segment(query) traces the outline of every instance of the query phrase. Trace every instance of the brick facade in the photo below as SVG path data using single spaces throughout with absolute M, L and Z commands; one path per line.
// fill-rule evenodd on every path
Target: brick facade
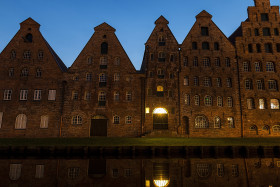
M 67 68 L 47 42 L 39 31 L 40 25 L 30 18 L 21 23 L 20 29 L 0 55 L 0 133 L 0 137 L 79 137 L 102 136 L 114 137 L 167 136 L 196 137 L 267 137 L 280 136 L 279 81 L 279 59 L 280 55 L 279 22 L 279 6 L 270 6 L 269 0 L 255 0 L 255 7 L 248 7 L 248 18 L 228 39 L 212 20 L 212 16 L 204 10 L 196 16 L 196 21 L 182 44 L 178 43 L 168 26 L 169 22 L 162 16 L 155 21 L 155 27 L 146 43 L 142 66 L 140 70 L 136 70 L 123 48 L 115 33 L 115 29 L 108 24 L 104 23 L 96 27 L 94 33 L 71 67 Z

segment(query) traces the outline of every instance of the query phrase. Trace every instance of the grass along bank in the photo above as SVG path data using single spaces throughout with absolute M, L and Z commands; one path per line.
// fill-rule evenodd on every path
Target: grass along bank
M 101 138 L 98 137 L 94 138 L 39 138 L 41 139 L 33 138 L 10 138 L 0 139 L 0 147 L 11 146 L 101 146 L 105 147 L 110 146 L 280 146 L 280 138 L 226 138 L 111 138 L 103 137 Z

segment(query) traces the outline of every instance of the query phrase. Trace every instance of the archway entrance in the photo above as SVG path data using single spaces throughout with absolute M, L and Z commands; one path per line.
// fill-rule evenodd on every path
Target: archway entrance
M 162 108 L 156 108 L 153 112 L 153 129 L 156 130 L 167 130 L 168 128 L 168 113 L 166 109 Z
M 94 136 L 107 136 L 107 127 L 108 119 L 106 117 L 98 115 L 99 116 L 94 116 L 91 121 L 90 135 L 91 137 Z

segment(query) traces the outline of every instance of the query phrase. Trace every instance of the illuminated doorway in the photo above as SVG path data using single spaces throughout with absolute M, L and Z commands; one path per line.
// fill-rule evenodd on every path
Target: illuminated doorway
M 153 129 L 156 130 L 167 130 L 168 128 L 168 113 L 166 109 L 162 108 L 156 108 L 153 112 Z

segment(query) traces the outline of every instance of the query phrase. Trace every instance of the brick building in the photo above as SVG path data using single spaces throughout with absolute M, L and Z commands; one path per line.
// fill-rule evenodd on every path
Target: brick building
M 154 29 L 146 42 L 142 66 L 140 70 L 136 70 L 123 48 L 115 33 L 115 29 L 106 23 L 97 26 L 94 33 L 71 67 L 67 68 L 42 35 L 39 30 L 40 25 L 30 18 L 21 23 L 20 29 L 0 55 L 0 123 L 0 137 L 80 137 L 103 136 L 113 137 L 166 136 L 197 137 L 267 137 L 280 136 L 279 81 L 279 73 L 280 41 L 279 32 L 280 26 L 279 7 L 270 5 L 270 0 L 255 0 L 255 7 L 248 7 L 248 18 L 228 39 L 212 20 L 212 16 L 204 10 L 196 16 L 196 21 L 182 44 L 178 43 L 168 26 L 169 22 L 161 15 L 156 21 Z

